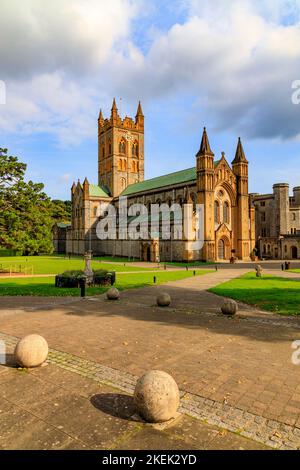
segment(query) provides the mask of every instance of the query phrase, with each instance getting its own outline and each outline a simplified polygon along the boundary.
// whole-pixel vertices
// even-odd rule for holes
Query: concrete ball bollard
[[[234,300],[228,299],[224,301],[221,307],[221,310],[224,315],[233,316],[237,313],[238,309],[238,305],[237,304]]]
[[[169,294],[167,293],[162,293],[158,295],[157,300],[157,305],[161,307],[165,307],[169,306],[171,302],[171,298]]]
[[[29,368],[37,367],[41,365],[46,361],[48,354],[48,345],[46,340],[42,336],[35,334],[34,334],[23,337],[17,344],[14,351],[15,359],[18,365],[22,367]]]
[[[118,300],[120,298],[120,294],[118,290],[118,289],[113,287],[108,290],[106,294],[108,300]]]
[[[170,375],[165,372],[156,370],[151,370],[143,375],[137,382],[134,393],[134,401],[137,412],[145,421],[152,423],[160,423],[168,421],[176,416],[180,401],[179,390],[176,382]]]

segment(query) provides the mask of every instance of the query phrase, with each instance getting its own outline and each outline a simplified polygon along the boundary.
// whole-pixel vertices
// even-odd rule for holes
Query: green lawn
[[[296,273],[300,273],[300,269],[293,269],[291,270],[287,271],[289,272]]]
[[[8,269],[10,265],[19,272],[19,267],[33,267],[33,274],[59,274],[67,270],[76,270],[84,268],[84,262],[82,258],[69,259],[65,259],[61,256],[33,256],[29,257],[0,257],[0,268]],[[119,264],[114,264],[102,263],[96,259],[97,260],[92,261],[92,267],[96,269],[104,269],[104,270],[120,272],[125,271],[146,271],[151,268],[147,268],[133,267],[129,265]],[[27,274],[31,274],[31,271],[27,271]]]
[[[248,273],[241,277],[227,282],[209,290],[218,295],[231,298],[257,307],[268,311],[285,315],[300,315],[300,281],[291,280],[287,278],[282,278],[274,276],[263,275],[262,278],[257,278],[255,273]]]
[[[80,289],[74,289],[58,288],[54,287],[54,276],[49,277],[35,278],[28,278],[0,279],[0,296],[80,296]],[[117,275],[116,286],[118,289],[122,290],[147,286],[154,286],[153,279],[154,274],[145,272],[146,273],[136,273],[124,274],[120,273]],[[161,284],[170,281],[184,279],[193,276],[193,272],[179,271],[173,271],[171,272],[163,272],[155,273],[157,280],[157,284]],[[106,287],[101,288],[97,287],[93,288],[89,288],[85,291],[87,296],[98,295],[106,291]],[[196,271],[196,275],[201,275],[206,274],[211,271],[204,270],[206,271]]]

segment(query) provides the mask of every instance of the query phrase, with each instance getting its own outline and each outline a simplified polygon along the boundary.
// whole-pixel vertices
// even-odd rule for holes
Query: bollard
[[[81,297],[84,298],[85,296],[85,294],[86,284],[84,279],[80,279],[79,284],[81,292]]]
[[[156,276],[154,276],[153,279],[153,283],[156,284],[157,280]]]
[[[167,268],[166,264],[164,264],[164,270],[168,269]]]
[[[284,271],[284,264],[282,264],[281,267],[282,271]]]
[[[188,271],[188,266],[186,266],[186,271]]]
[[[218,266],[216,264],[215,269],[217,272],[218,270]]]
[[[194,269],[193,274],[195,277],[196,275],[196,271]]]

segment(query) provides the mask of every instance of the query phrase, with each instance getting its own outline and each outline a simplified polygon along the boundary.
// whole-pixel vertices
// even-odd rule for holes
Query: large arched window
[[[218,201],[215,201],[214,206],[214,217],[215,223],[219,223],[220,220],[219,213],[220,206]]]
[[[230,214],[229,203],[226,201],[223,206],[223,222],[227,224],[231,223],[230,222]]]
[[[125,154],[126,152],[126,144],[124,140],[123,139],[120,141],[119,148],[119,153],[121,154]]]

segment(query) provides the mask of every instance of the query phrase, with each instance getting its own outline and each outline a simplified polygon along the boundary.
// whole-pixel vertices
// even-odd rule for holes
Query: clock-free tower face
[[[99,185],[108,190],[111,196],[117,197],[125,190],[127,186],[144,180],[144,127],[139,126],[133,119],[126,117],[123,121],[120,117],[116,120],[105,120],[104,125],[99,127],[98,164],[98,177]]]

